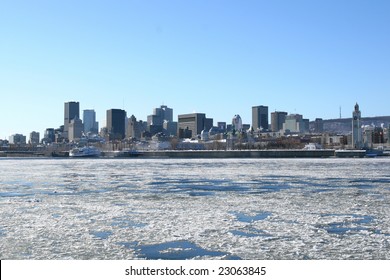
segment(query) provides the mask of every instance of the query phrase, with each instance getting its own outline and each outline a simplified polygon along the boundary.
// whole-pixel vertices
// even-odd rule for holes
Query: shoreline
[[[286,150],[277,149],[273,150],[202,150],[175,150],[153,151],[140,151],[134,154],[127,155],[110,151],[102,151],[101,158],[189,158],[210,159],[214,158],[218,159],[225,158],[334,158],[357,158],[381,156],[386,156],[386,154],[382,155],[376,154],[370,154],[363,150],[336,150],[332,149],[316,150],[300,150],[296,149]],[[68,158],[69,154],[65,152],[61,153],[46,153],[40,152],[38,153],[17,151],[19,152],[4,152],[0,152],[0,158],[24,157],[39,158]]]

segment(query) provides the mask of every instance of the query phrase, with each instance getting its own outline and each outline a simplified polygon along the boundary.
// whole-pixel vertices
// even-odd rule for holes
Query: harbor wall
[[[336,150],[335,152],[335,156],[341,158],[346,158],[357,157],[361,158],[366,156],[366,151],[364,150]]]
[[[147,151],[142,153],[142,157],[151,158],[312,158],[335,157],[335,150],[242,150],[220,151],[178,151]]]
[[[201,159],[214,158],[327,158],[331,157],[344,158],[361,158],[366,156],[366,151],[362,150],[341,150],[327,149],[325,150],[231,150],[227,151],[223,150],[222,151],[210,150],[186,150],[152,151],[139,151],[134,154],[121,156],[124,158],[129,157],[152,158],[197,158]],[[50,152],[43,153],[27,151],[0,151],[0,157],[67,157],[69,156],[68,152]],[[111,152],[102,152],[102,157],[116,157],[114,152],[110,151]]]

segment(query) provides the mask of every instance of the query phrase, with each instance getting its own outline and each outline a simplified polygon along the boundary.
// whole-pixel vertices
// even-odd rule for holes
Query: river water
[[[2,158],[0,162],[0,259],[244,259],[390,259],[390,158],[366,159],[115,159],[16,159]]]

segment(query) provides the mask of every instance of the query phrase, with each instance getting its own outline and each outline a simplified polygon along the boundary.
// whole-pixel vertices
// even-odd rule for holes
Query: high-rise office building
[[[30,144],[35,145],[39,144],[40,138],[40,134],[41,133],[37,132],[34,131],[30,133],[30,137],[29,142]]]
[[[109,135],[109,140],[121,140],[125,138],[125,131],[126,131],[125,127],[126,111],[119,109],[109,109],[111,110],[107,110],[107,131]]]
[[[253,107],[252,108],[252,126],[255,130],[257,129],[268,130],[269,126],[268,111],[268,106],[255,106]]]
[[[177,136],[178,124],[177,122],[171,122],[166,120],[163,124],[163,133],[168,136]]]
[[[147,119],[148,125],[157,125],[162,126],[164,122],[164,121],[173,122],[173,109],[166,107],[168,106],[163,105],[159,107],[161,108],[155,108],[152,115],[149,115]]]
[[[98,122],[96,122],[96,114],[95,110],[88,109],[83,111],[83,120],[84,128],[83,128],[85,133],[90,133],[88,132],[94,133],[98,133],[99,128],[98,126]]]
[[[315,126],[314,131],[317,133],[322,133],[324,130],[324,122],[322,118],[316,118],[315,120],[315,124],[314,122]]]
[[[137,139],[141,139],[141,138],[143,134],[147,129],[147,123],[142,121],[141,119],[139,122],[133,114],[128,120],[127,123],[126,137],[131,139],[132,138]]]
[[[304,120],[302,115],[298,114],[291,114],[286,116],[285,122],[283,125],[283,131],[286,133],[303,133],[306,131],[308,124],[308,120]]]
[[[75,102],[73,101],[71,102],[66,102],[64,106],[64,127],[63,136],[64,138],[68,138],[69,125],[72,120],[80,117],[79,108],[79,102]]]
[[[206,114],[200,113],[193,113],[191,114],[187,114],[179,115],[178,118],[178,122],[179,138],[194,138],[201,134],[202,130],[204,129],[208,130],[213,127],[213,119],[209,118],[206,118]]]
[[[159,107],[161,108],[156,108],[153,110],[153,114],[147,117],[148,129],[151,134],[155,134],[161,132],[167,131],[164,127],[165,125],[166,127],[168,123],[170,127],[178,126],[176,125],[178,124],[173,122],[173,109],[167,107],[167,106],[163,105]]]
[[[227,128],[227,123],[225,122],[218,122],[217,125],[218,128],[221,133],[226,132]]]
[[[68,137],[69,141],[74,141],[79,139],[82,137],[83,125],[82,120],[77,117],[73,119],[72,119],[69,125]]]
[[[310,120],[308,119],[302,119],[303,126],[303,130],[302,133],[306,133],[310,131]]]
[[[25,145],[26,143],[26,136],[25,136],[21,134],[14,134],[9,137],[9,142],[10,144],[19,145]]]
[[[162,117],[163,121],[173,122],[173,109],[168,107],[164,105],[163,105],[159,107],[161,108],[156,108],[154,112],[154,115],[160,114]]]
[[[48,128],[45,130],[44,137],[44,141],[47,143],[51,143],[55,142],[56,138],[55,129],[53,128]]]
[[[274,132],[278,132],[283,129],[283,125],[286,119],[287,113],[288,112],[280,112],[276,111],[271,113],[271,130]]]

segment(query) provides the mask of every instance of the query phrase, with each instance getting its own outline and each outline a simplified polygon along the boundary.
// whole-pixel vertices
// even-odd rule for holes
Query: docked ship
[[[93,146],[87,146],[89,147],[75,148],[69,151],[69,157],[99,157],[101,154],[100,150]]]

